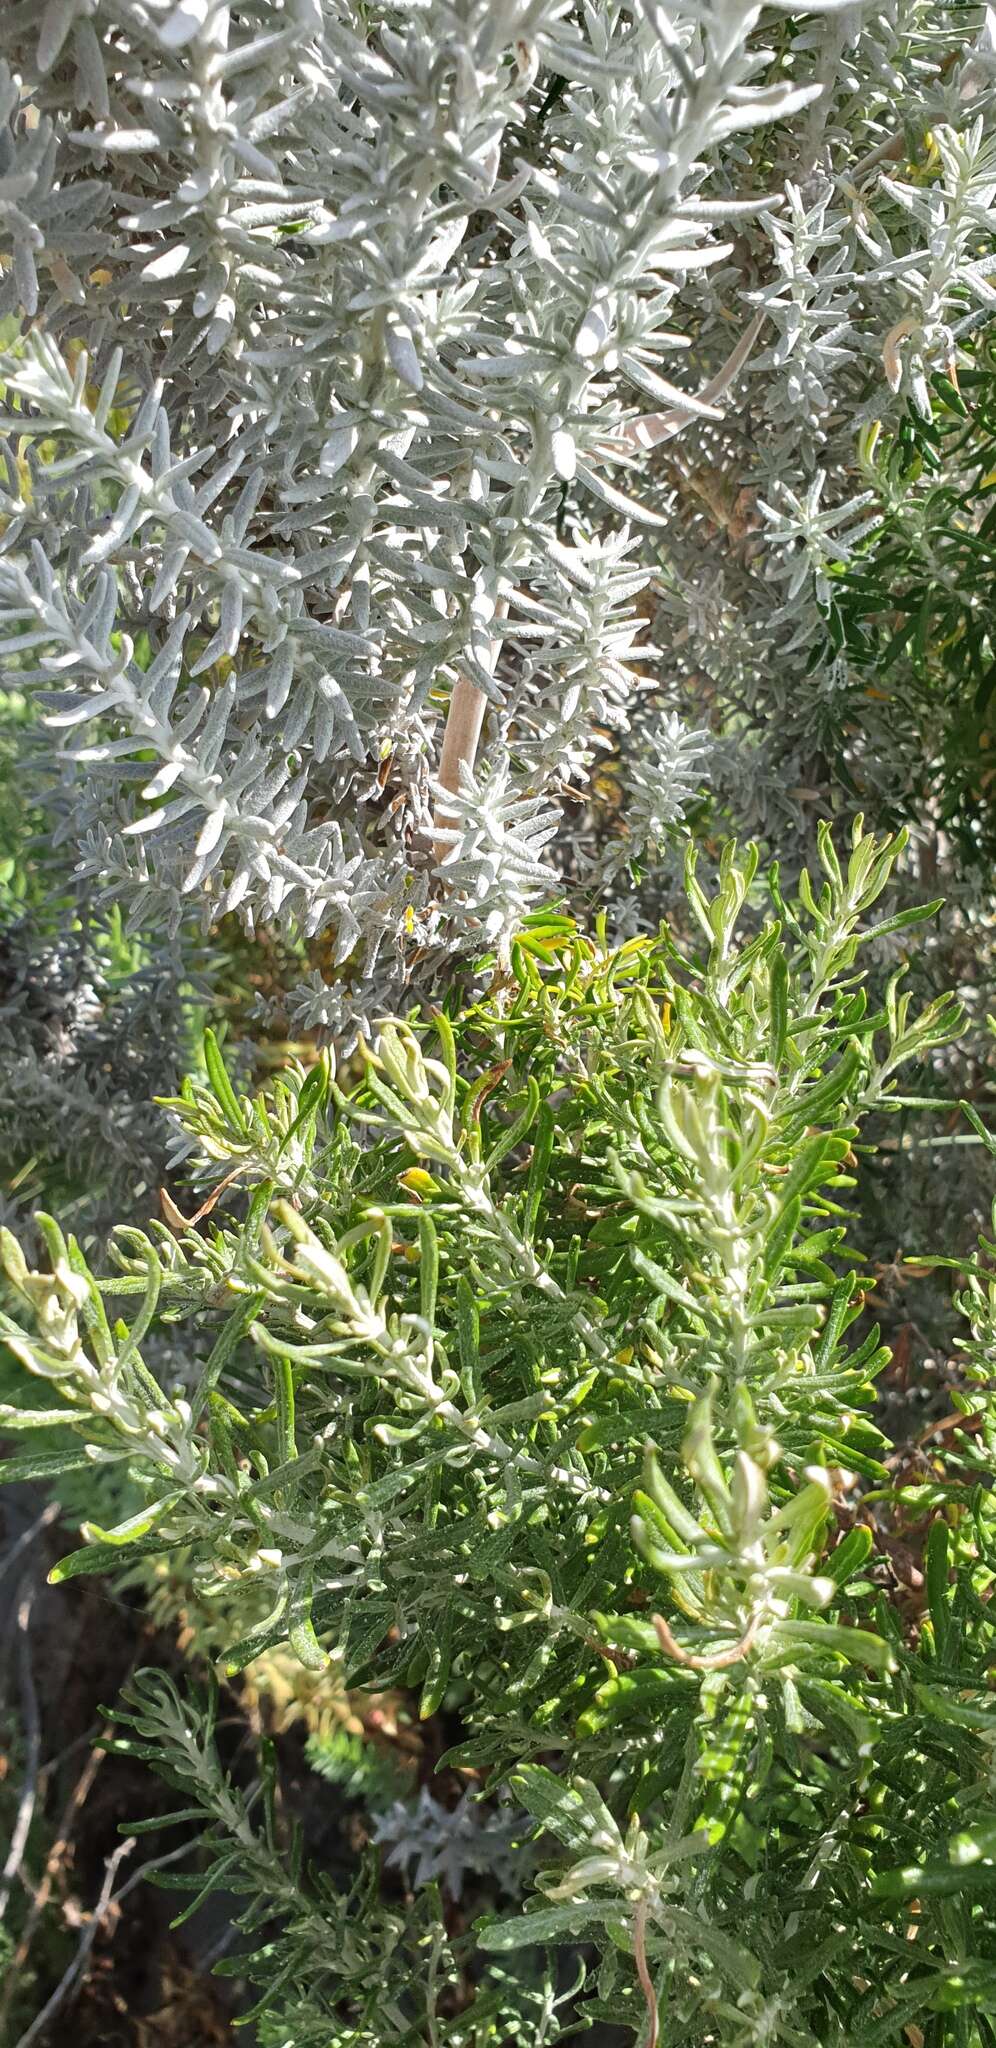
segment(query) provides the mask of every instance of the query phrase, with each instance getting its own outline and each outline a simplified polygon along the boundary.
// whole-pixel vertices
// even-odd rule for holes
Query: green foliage
[[[262,0],[11,0],[0,12],[0,643],[0,1223],[0,1478],[52,1493],[84,1538],[52,1576],[97,1574],[239,1685],[251,1718],[277,1736],[304,1720],[315,1799],[360,1801],[377,1825],[362,1859],[354,1810],[335,1870],[312,1868],[284,1813],[273,1751],[245,1789],[216,1704],[146,1672],[123,1702],[123,1740],[173,1784],[196,1861],[191,1900],[234,1893],[262,2048],[534,2048],[607,2023],[650,2048],[996,2048],[996,1645],[993,1641],[996,1225],[967,1269],[948,1256],[913,1347],[935,1348],[951,1411],[915,1445],[885,1438],[887,1348],[907,1250],[958,1253],[974,1236],[991,1152],[978,1015],[991,964],[996,416],[993,343],[995,27],[985,5],[595,0]],[[406,1773],[349,1704],[397,1702]],[[970,1130],[953,1127],[954,984],[976,1033],[957,1057]],[[938,939],[907,908],[912,873],[950,905]],[[600,907],[596,941],[544,901]],[[960,1305],[968,1330],[952,1366],[945,1337]]]
[[[360,1801],[373,1813],[409,1795],[412,1789],[411,1776],[387,1747],[376,1746],[369,1738],[334,1724],[325,1731],[317,1731],[308,1737],[306,1753],[309,1766],[327,1781],[341,1788],[348,1798]]]
[[[897,1069],[950,1038],[959,1015],[946,999],[917,1016],[895,981],[880,1009],[868,1006],[857,963],[868,939],[927,913],[873,921],[899,847],[857,828],[843,859],[823,834],[818,875],[743,931],[757,860],[727,848],[713,897],[686,875],[701,950],[678,949],[668,932],[606,952],[560,919],[532,922],[487,998],[459,1017],[385,1025],[354,1086],[341,1088],[328,1061],[287,1071],[264,1096],[238,1094],[209,1035],[202,1070],[173,1105],[217,1198],[200,1229],[119,1232],[115,1272],[97,1279],[50,1219],[40,1218],[51,1270],[34,1273],[7,1234],[4,1342],[47,1392],[40,1409],[4,1408],[5,1428],[64,1425],[65,1463],[121,1464],[143,1504],[55,1567],[60,1578],[183,1551],[199,1595],[222,1601],[231,1673],[279,1642],[344,1681],[414,1689],[423,1717],[458,1703],[467,1735],[448,1760],[510,1786],[539,1832],[547,1863],[525,1912],[480,1923],[481,1953],[594,1941],[603,1960],[580,2011],[650,2029],[657,2006],[673,2042],[901,2043],[911,2015],[944,2014],[956,2040],[979,2043],[996,1971],[990,1669],[996,1642],[985,1599],[996,1531],[977,1481],[950,1497],[951,1549],[927,1561],[931,1610],[916,1643],[881,1593],[889,1518],[907,1511],[869,1410],[884,1353],[873,1330],[854,1340],[861,1281],[842,1217],[862,1121],[899,1105]],[[264,2011],[274,2016],[296,1986],[288,2040],[382,2040],[391,1998],[402,2037],[422,2038],[410,1943],[443,1960],[448,1940],[424,1892],[412,1917],[320,1883],[314,1905],[273,1817],[251,1828],[219,1770],[209,1731],[152,1675],[138,1684],[136,1724],[151,1761],[180,1776],[209,1820],[206,1883],[243,1886]],[[195,1335],[206,1362],[192,1393],[158,1385],[142,1355],[157,1328]],[[313,1963],[319,1919],[343,1927],[357,1931],[342,1984]],[[856,1474],[885,1507],[853,1527]],[[406,1991],[394,1993],[387,1958],[404,1954]]]
[[[862,470],[882,511],[870,538],[832,581],[828,616],[831,637],[850,662],[853,689],[847,712],[863,724],[876,702],[901,729],[918,734],[916,784],[904,793],[901,809],[918,820],[930,803],[967,863],[991,862],[996,840],[993,781],[996,764],[992,695],[996,684],[996,624],[992,602],[996,569],[996,374],[991,337],[984,336],[959,370],[957,386],[948,376],[934,379],[932,417],[911,413],[891,433],[873,425],[858,437]],[[842,722],[833,749],[835,773],[848,780]]]
[[[242,1793],[219,1761],[215,1740],[217,1694],[184,1700],[163,1673],[143,1672],[125,1690],[115,1748],[150,1760],[183,1801],[165,1826],[201,1822],[209,1866],[202,1874],[160,1874],[157,1882],[191,1896],[173,1924],[180,1925],[219,1886],[245,1902],[235,1918],[244,1951],[218,1965],[219,1973],[247,1978],[261,1994],[242,2022],[255,2018],[261,2042],[307,2048],[381,2048],[386,2040],[412,2045],[428,2037],[450,2048],[480,2048],[493,2039],[555,2042],[566,2037],[553,1985],[525,1970],[490,1969],[466,2012],[459,1997],[470,1942],[448,1937],[434,1886],[415,1908],[390,1908],[379,1898],[377,1869],[369,1859],[350,1887],[339,1890],[305,1859],[300,1831],[281,1823],[272,1752],[264,1745],[258,1781]],[[130,1824],[136,1835],[165,1825],[158,1819]]]

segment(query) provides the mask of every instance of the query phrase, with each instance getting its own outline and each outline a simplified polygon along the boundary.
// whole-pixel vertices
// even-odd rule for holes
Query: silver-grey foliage
[[[0,931],[0,1142],[6,1191],[0,1198],[6,1219],[24,1232],[32,1208],[54,1201],[87,1243],[101,1243],[126,1209],[128,1220],[144,1221],[156,1207],[169,1134],[166,1116],[153,1099],[175,1089],[190,1049],[190,1014],[195,995],[167,951],[146,963],[129,960],[116,972],[106,933],[97,928],[49,941],[28,916]]]
[[[385,1862],[399,1868],[416,1890],[438,1879],[455,1901],[461,1899],[466,1873],[484,1875],[508,1892],[520,1891],[525,1881],[531,1856],[523,1840],[528,1828],[527,1816],[513,1806],[488,1810],[476,1803],[472,1789],[464,1792],[454,1808],[449,1809],[423,1785],[416,1801],[397,1800],[377,1815],[371,1840],[386,1849]]]
[[[10,0],[0,26],[0,221],[7,342],[0,620],[8,657],[40,695],[66,783],[60,800],[84,876],[148,923],[230,912],[330,931],[359,1021],[423,959],[501,942],[552,883],[545,857],[560,795],[583,796],[598,751],[633,729],[633,836],[623,855],[655,849],[698,783],[697,737],[678,739],[686,690],[706,676],[716,721],[781,695],[775,810],[797,813],[799,707],[833,686],[832,662],[818,666],[825,576],[873,517],[853,476],[856,426],[929,400],[928,378],[991,305],[993,35],[985,9],[915,0],[768,8],[733,0],[410,0],[405,6],[338,1]],[[484,759],[439,782],[444,721],[462,691],[485,697]],[[929,181],[903,175],[904,134],[931,131],[939,167]],[[647,585],[663,580],[653,647],[645,631]],[[763,762],[743,810],[764,811]]]

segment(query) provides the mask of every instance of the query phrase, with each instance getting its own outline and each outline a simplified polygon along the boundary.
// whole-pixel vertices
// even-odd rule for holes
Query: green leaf
[[[772,954],[769,970],[769,1011],[768,1056],[773,1067],[777,1070],[780,1066],[784,1055],[788,1032],[789,968],[784,954],[780,949]]]
[[[419,1275],[420,1283],[420,1310],[422,1316],[430,1327],[434,1325],[440,1271],[439,1248],[436,1230],[431,1218],[425,1210],[420,1210],[418,1218],[420,1257]]]
[[[778,1623],[778,1639],[817,1649],[884,1674],[894,1669],[895,1661],[891,1648],[882,1638],[872,1633],[828,1622],[824,1623],[788,1620]]]
[[[31,1410],[18,1408],[8,1404],[0,1404],[0,1429],[4,1433],[53,1428],[64,1429],[68,1423],[81,1420],[79,1411],[67,1405],[61,1409],[45,1410]]]
[[[986,1734],[996,1741],[996,1698],[986,1705],[976,1705],[934,1686],[918,1683],[915,1687],[915,1696],[921,1708],[933,1718],[951,1725]]]
[[[284,1595],[275,1611],[266,1619],[229,1646],[225,1654],[224,1670],[228,1676],[236,1676],[248,1666],[272,1648],[288,1640],[286,1617],[286,1595]]]
[[[537,1115],[527,1187],[524,1222],[525,1236],[532,1241],[546,1190],[547,1179],[553,1154],[554,1138],[554,1116],[548,1103],[542,1101]]]
[[[594,1735],[606,1727],[638,1717],[649,1719],[652,1725],[673,1708],[680,1685],[672,1670],[645,1666],[630,1672],[618,1672],[600,1686],[593,1702],[580,1716],[577,1724],[579,1736]]]
[[[777,1218],[768,1229],[764,1249],[763,1268],[766,1279],[770,1282],[775,1281],[790,1252],[800,1224],[802,1212],[802,1197],[796,1196],[787,1202],[783,1202]]]
[[[826,1320],[815,1355],[815,1363],[818,1371],[825,1371],[832,1363],[839,1340],[850,1319],[848,1314],[855,1286],[854,1275],[848,1274],[838,1281],[832,1293]]]
[[[871,1898],[875,1900],[898,1900],[914,1896],[923,1897],[951,1896],[970,1888],[996,1886],[996,1864],[978,1864],[961,1867],[934,1863],[910,1865],[872,1874],[869,1887]]]
[[[682,1446],[682,1458],[688,1471],[705,1497],[722,1532],[729,1536],[732,1532],[729,1487],[715,1448],[713,1428],[713,1393],[711,1384],[707,1392],[698,1398],[693,1405],[688,1428]]]
[[[909,908],[876,925],[867,928],[862,936],[864,940],[876,939],[916,925],[932,918],[943,908],[944,898],[938,898],[926,904]]]
[[[656,1658],[660,1651],[659,1641],[653,1624],[638,1614],[606,1613],[594,1610],[591,1617],[605,1645],[648,1653]]]
[[[526,1103],[519,1115],[497,1139],[488,1154],[485,1164],[487,1173],[491,1174],[504,1158],[523,1142],[536,1121],[541,1101],[539,1086],[534,1076],[529,1075],[526,1088]]]
[[[297,1452],[295,1429],[295,1394],[293,1370],[290,1360],[276,1352],[270,1352],[270,1360],[277,1417],[278,1458],[282,1465],[296,1460]]]
[[[161,1556],[168,1545],[153,1538],[130,1541],[124,1555],[120,1543],[86,1543],[63,1558],[48,1573],[48,1582],[53,1585],[60,1584],[80,1576],[99,1575],[112,1570],[120,1570],[123,1563],[145,1556]]]
[[[939,1515],[932,1523],[928,1536],[926,1552],[926,1578],[927,1598],[937,1656],[943,1661],[947,1639],[950,1595],[948,1583],[949,1561],[949,1534],[946,1522]]]
[[[479,1362],[480,1331],[479,1314],[474,1291],[465,1273],[458,1274],[456,1295],[458,1347],[461,1366],[468,1387],[476,1397],[477,1374]]]
[[[331,1076],[328,1054],[323,1053],[304,1081],[299,1092],[297,1112],[280,1147],[281,1154],[288,1149],[292,1141],[302,1130],[309,1121],[317,1117],[324,1105],[329,1092]]]
[[[239,1345],[247,1336],[265,1303],[266,1295],[258,1290],[246,1298],[229,1318],[214,1345],[202,1371],[191,1400],[191,1424],[197,1422],[210,1395],[226,1367],[234,1357]]]
[[[451,1603],[435,1623],[428,1653],[428,1667],[419,1702],[419,1720],[428,1720],[441,1706],[449,1683],[452,1658],[453,1608]]]
[[[871,1530],[866,1524],[860,1524],[851,1530],[827,1557],[820,1564],[820,1573],[833,1579],[838,1588],[842,1588],[866,1562],[874,1547],[874,1538]]]
[[[118,1548],[143,1537],[155,1526],[183,1496],[183,1490],[178,1487],[109,1530],[95,1523],[85,1521],[81,1526],[81,1533],[87,1542]]]
[[[249,1134],[247,1123],[231,1083],[214,1031],[207,1027],[204,1034],[203,1049],[205,1066],[212,1091],[230,1127],[245,1139]]]
[[[679,1280],[670,1274],[638,1247],[634,1246],[631,1250],[632,1263],[638,1272],[651,1283],[659,1296],[672,1301],[694,1315],[701,1315],[701,1306]]]
[[[953,1838],[949,1845],[949,1861],[960,1868],[983,1862],[996,1863],[996,1813],[974,1823],[972,1827]]]
[[[659,1512],[652,1517],[671,1543],[671,1547],[678,1549],[693,1547],[702,1539],[703,1532],[699,1521],[685,1506],[665,1476],[653,1448],[647,1445],[645,1452],[643,1476],[647,1501],[638,1493],[633,1497],[639,1512],[645,1513],[648,1507]]]
[[[554,1834],[571,1851],[610,1851],[621,1849],[621,1835],[613,1816],[593,1784],[581,1777],[570,1781],[557,1777],[542,1765],[531,1764],[520,1767],[511,1779],[512,1788],[522,1805],[544,1829]]]
[[[312,1617],[313,1588],[311,1570],[303,1571],[294,1586],[288,1618],[287,1639],[296,1657],[305,1668],[316,1671],[325,1669],[330,1661],[329,1655],[319,1642]]]
[[[371,1659],[383,1643],[397,1617],[396,1605],[390,1600],[368,1599],[353,1608],[347,1617],[339,1645],[344,1679],[347,1683],[353,1683],[369,1664]],[[320,1600],[318,1606],[321,1614]]]
[[[99,1469],[95,1460],[88,1455],[85,1449],[69,1449],[62,1451],[27,1453],[0,1461],[0,1481],[12,1483],[34,1480],[50,1480],[68,1472],[90,1468],[94,1472]],[[120,1462],[128,1453],[121,1452],[117,1460],[110,1462]],[[101,1459],[101,1465],[109,1461]]]
[[[801,1097],[802,1107],[797,1121],[799,1125],[818,1124],[825,1120],[852,1089],[862,1067],[862,1058],[859,1048],[852,1043],[827,1075],[810,1086]]]
[[[519,1951],[524,1947],[581,1939],[587,1928],[604,1922],[610,1912],[620,1910],[608,1903],[598,1904],[589,1901],[579,1900],[571,1904],[531,1910],[515,1918],[497,1922],[476,1923],[475,1930],[479,1947],[491,1952]]]

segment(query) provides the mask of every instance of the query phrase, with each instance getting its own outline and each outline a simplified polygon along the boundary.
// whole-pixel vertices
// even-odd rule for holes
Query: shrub
[[[532,1988],[523,1953],[581,1944],[590,1975],[580,2011],[680,2042],[903,2042],[912,2016],[936,2038],[988,2043],[996,1948],[991,1902],[996,1823],[991,1787],[991,1514],[978,1478],[934,1486],[944,1506],[926,1548],[926,1609],[913,1617],[890,1597],[890,1542],[922,1494],[893,1486],[869,1407],[884,1353],[873,1329],[857,1338],[861,1264],[840,1220],[863,1119],[900,1104],[897,1071],[951,1036],[958,1010],[944,1000],[916,1016],[895,980],[881,1010],[867,1005],[857,964],[899,850],[857,826],[845,861],[822,835],[822,874],[750,934],[738,931],[756,857],[727,848],[711,899],[687,870],[701,950],[679,950],[667,933],[608,952],[556,918],[529,927],[488,998],[457,1017],[385,1025],[356,1085],[340,1089],[326,1056],[255,1099],[237,1096],[210,1040],[206,1081],[188,1084],[175,1108],[220,1196],[204,1232],[119,1232],[116,1272],[100,1280],[46,1218],[51,1270],[33,1273],[8,1234],[3,1257],[20,1313],[2,1318],[5,1343],[51,1391],[42,1411],[5,1408],[4,1427],[69,1426],[69,1446],[7,1467],[17,1474],[114,1461],[127,1467],[142,1504],[56,1567],[61,1578],[184,1547],[202,1595],[222,1598],[230,1674],[281,1642],[344,1682],[417,1689],[423,1717],[458,1701],[466,1736],[445,1762],[483,1774],[482,1797],[508,1786],[544,1861],[531,1898],[455,1936],[431,1887],[406,1910],[301,1873],[271,1800],[257,1824],[227,1780],[199,1710],[154,1672],[135,1680],[124,1718],[206,1828],[207,1867],[190,1882],[246,1892],[247,1954],[230,1966],[257,1978],[274,2039],[477,2038],[500,1994],[529,2036]],[[156,1384],[142,1359],[147,1336],[161,1321],[212,1348],[192,1394]]]
[[[425,0],[403,7],[323,0],[233,9],[217,0],[11,2],[1,26],[7,350],[0,625],[8,658],[53,724],[46,807],[76,851],[81,880],[153,927],[227,912],[330,934],[336,987],[319,1000],[324,1028],[345,1036],[391,1007],[414,972],[431,988],[451,959],[503,939],[552,888],[551,860],[619,899],[702,782],[704,726],[719,735],[718,789],[734,795],[734,830],[763,831],[797,862],[814,801],[837,806],[850,779],[881,804],[916,777],[917,723],[899,721],[882,763],[853,713],[864,684],[827,629],[834,580],[893,509],[859,459],[874,420],[889,436],[929,417],[990,310],[992,49],[985,10],[916,4],[865,14],[822,0],[815,12],[696,0],[673,11],[616,0]],[[602,854],[558,823],[609,746],[621,744],[624,797]],[[943,474],[957,491],[961,457],[940,438]]]
[[[547,2042],[608,2022],[656,2042],[994,2048],[991,1525],[991,1242],[963,1270],[970,1338],[935,1364],[953,1407],[919,1442],[885,1442],[871,1282],[893,1316],[911,1250],[940,1246],[924,1330],[900,1330],[892,1372],[951,1333],[949,1273],[988,1206],[985,993],[990,974],[994,26],[981,4],[619,0],[8,0],[0,22],[0,1129],[6,1165],[1,1424],[38,1435],[5,1474],[52,1487],[86,1536],[57,1575],[110,1571],[281,1736],[299,1719],[315,1770],[367,1814],[368,1856],[333,1875],[294,1832],[269,1743],[247,1793],[219,1733],[216,1697],[145,1672],[117,1711],[203,1838],[192,1887],[245,1895],[240,1973],[256,1979],[264,2044]],[[432,1788],[370,1736],[371,1701],[412,1702],[441,1771]],[[908,902],[944,887],[939,927]],[[950,1053],[955,985],[971,1033]],[[944,1125],[971,1093],[972,1136]],[[23,1368],[51,1385],[32,1410]]]

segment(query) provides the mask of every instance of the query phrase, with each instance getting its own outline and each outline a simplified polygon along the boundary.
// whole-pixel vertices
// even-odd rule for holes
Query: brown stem
[[[27,1960],[36,1928],[51,1895],[55,1881],[70,1845],[70,1829],[86,1799],[106,1753],[95,1746],[90,1752],[80,1776],[71,1794],[58,1827],[56,1839],[47,1857],[41,1880],[34,1894],[12,1962],[11,1977],[0,2002],[0,2018],[6,2013],[9,1995],[14,1989],[14,1977]],[[105,1738],[112,1732],[109,1726],[101,1732]]]
[[[610,1645],[592,1636],[585,1636],[583,1639],[587,1647],[603,1659],[611,1663],[618,1672],[629,1672],[634,1668],[638,1660],[634,1652]]]
[[[767,316],[763,309],[750,322],[720,369],[695,397],[696,405],[677,405],[664,412],[643,415],[631,421],[622,429],[619,438],[621,444],[635,452],[640,449],[648,450],[677,434],[697,416],[697,406],[715,407],[716,401],[723,397],[750,356]]]
[[[486,706],[485,694],[465,677],[458,675],[451,696],[444,737],[438,780],[446,790],[454,793],[459,789],[461,765],[465,762],[472,767],[475,760]],[[454,815],[440,804],[437,808],[434,821],[437,831],[452,824]],[[450,849],[448,841],[436,839],[433,847],[437,862],[442,862]]]
[[[727,1668],[735,1663],[748,1653],[755,1639],[759,1623],[757,1615],[752,1617],[741,1639],[729,1648],[709,1655],[697,1656],[686,1651],[675,1639],[663,1617],[655,1613],[651,1618],[661,1647],[672,1659],[684,1667],[702,1671],[709,1671]]]
[[[487,701],[483,692],[465,676],[458,676],[452,691],[444,735],[438,778],[439,785],[453,794],[459,790],[462,764],[472,768],[476,757]],[[455,815],[441,801],[436,808],[434,823],[437,834],[453,825]],[[441,864],[450,850],[449,841],[437,837],[434,842],[434,857]],[[495,606],[494,621],[504,620],[508,611],[508,598],[502,598]],[[501,640],[495,639],[492,666],[496,666]]]
[[[189,1218],[184,1217],[165,1188],[160,1188],[160,1199],[163,1216],[168,1227],[176,1234],[191,1230],[209,1215],[222,1195],[245,1171],[245,1164],[241,1162],[219,1182],[193,1216]]]
[[[634,1954],[638,1977],[646,2004],[648,2020],[647,2036],[645,2048],[657,2048],[659,2032],[658,2002],[647,1964],[646,1943],[647,1902],[644,1896],[637,1905],[633,1928]]]

